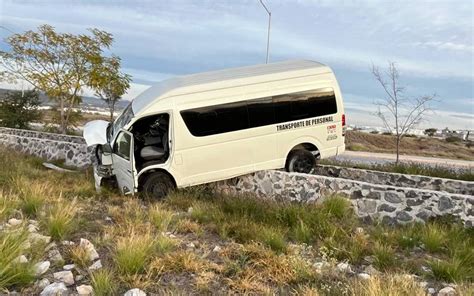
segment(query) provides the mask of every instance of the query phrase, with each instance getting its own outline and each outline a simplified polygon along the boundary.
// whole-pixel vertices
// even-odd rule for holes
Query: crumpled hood
[[[84,127],[83,132],[83,136],[87,144],[87,146],[98,145],[102,145],[107,143],[107,128],[109,124],[109,122],[108,121],[100,120],[95,120],[87,123]]]

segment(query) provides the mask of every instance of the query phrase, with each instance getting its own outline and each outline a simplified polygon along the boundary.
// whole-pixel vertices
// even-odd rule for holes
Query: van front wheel
[[[158,200],[163,198],[167,196],[169,192],[175,189],[175,186],[171,178],[167,174],[160,172],[155,172],[148,176],[143,184],[142,191],[145,197],[149,199],[153,199]]]
[[[310,173],[316,164],[316,160],[313,154],[307,150],[299,149],[291,152],[287,158],[286,167],[286,171],[291,172],[306,173],[306,174]]]

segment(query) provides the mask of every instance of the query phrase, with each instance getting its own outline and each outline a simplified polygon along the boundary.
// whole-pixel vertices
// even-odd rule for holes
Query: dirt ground
[[[450,143],[440,139],[425,137],[403,137],[401,144],[401,154],[422,156],[469,160],[474,161],[474,146],[469,147],[465,142]],[[363,151],[383,153],[395,153],[396,149],[396,144],[395,137],[391,135],[372,134],[355,131],[348,131],[346,134],[346,149],[353,151]]]

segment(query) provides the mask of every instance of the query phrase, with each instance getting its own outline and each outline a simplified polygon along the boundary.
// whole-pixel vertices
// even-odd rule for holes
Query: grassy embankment
[[[414,224],[396,228],[375,224],[365,224],[356,219],[347,201],[335,195],[319,205],[282,204],[253,198],[217,195],[202,187],[177,191],[162,202],[143,201],[137,198],[123,197],[112,191],[95,192],[90,172],[72,173],[61,173],[45,170],[38,159],[1,150],[0,193],[0,224],[13,217],[24,221],[21,225],[0,230],[0,287],[33,294],[39,292],[33,285],[34,279],[33,264],[46,258],[45,244],[37,243],[28,245],[28,220],[37,220],[39,232],[52,237],[59,247],[65,261],[52,265],[51,271],[62,270],[62,264],[76,263],[74,273],[84,275],[83,283],[92,285],[96,295],[115,295],[128,289],[138,287],[150,293],[236,293],[326,295],[425,295],[425,291],[416,281],[427,281],[436,288],[441,288],[443,282],[457,283],[459,293],[466,296],[473,292],[474,268],[474,234],[457,223],[450,224],[443,221],[434,221],[425,225]],[[80,238],[88,238],[99,252],[103,268],[93,272],[86,271],[90,264],[84,250],[77,245]],[[370,265],[380,272],[368,280],[360,279],[357,274]],[[336,266],[340,262],[350,262],[354,274],[338,270]],[[24,254],[28,259],[28,263],[20,263],[16,258]],[[64,239],[76,242],[75,247],[61,244]]]

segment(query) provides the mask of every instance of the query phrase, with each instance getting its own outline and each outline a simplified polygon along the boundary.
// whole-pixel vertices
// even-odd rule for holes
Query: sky
[[[474,129],[474,2],[470,0],[394,0],[390,1],[344,0],[264,0],[272,15],[270,43],[270,62],[292,59],[309,59],[321,62],[331,67],[335,73],[343,94],[348,124],[380,126],[380,122],[373,114],[376,102],[384,98],[383,91],[372,76],[370,69],[372,64],[385,68],[389,61],[396,62],[400,73],[400,82],[406,87],[405,96],[411,98],[427,94],[436,94],[436,102],[432,103],[433,110],[419,127]],[[61,32],[84,33],[88,28],[95,27],[112,33],[115,39],[111,52],[122,57],[123,71],[132,75],[134,83],[124,99],[131,99],[154,83],[173,76],[240,66],[264,63],[266,55],[267,24],[268,16],[258,0],[197,0],[193,1],[177,0],[170,1],[154,0],[128,1],[61,0],[53,1],[0,0],[0,34],[3,39],[13,32],[24,32],[47,22]],[[7,49],[5,42],[0,41],[0,49]]]

